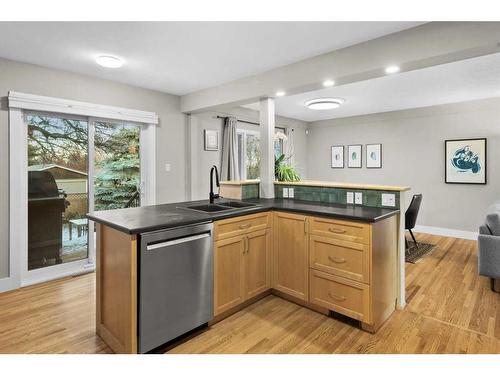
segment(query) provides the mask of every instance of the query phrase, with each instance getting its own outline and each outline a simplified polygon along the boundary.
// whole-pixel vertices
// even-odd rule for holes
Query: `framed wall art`
[[[331,168],[344,168],[344,146],[332,146],[331,149]]]
[[[348,167],[351,168],[362,168],[362,145],[349,145],[348,148]]]
[[[204,132],[204,149],[207,151],[218,151],[219,149],[219,133],[217,130],[213,130],[205,129]]]
[[[486,138],[474,138],[472,139],[465,139],[445,140],[445,183],[454,184],[487,184],[487,142]]]
[[[367,144],[366,147],[366,168],[382,168],[382,144]]]

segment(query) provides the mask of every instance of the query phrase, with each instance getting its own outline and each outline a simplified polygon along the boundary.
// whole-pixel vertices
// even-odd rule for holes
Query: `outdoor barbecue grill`
[[[28,171],[28,270],[43,267],[49,260],[55,260],[56,265],[61,263],[62,235],[63,214],[69,204],[65,197],[65,193],[59,190],[52,174],[47,171]]]

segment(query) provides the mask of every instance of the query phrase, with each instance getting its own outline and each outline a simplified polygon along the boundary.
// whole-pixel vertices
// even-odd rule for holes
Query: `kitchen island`
[[[90,213],[88,217],[97,223],[97,316],[96,331],[114,351],[120,353],[135,353],[149,351],[150,347],[140,344],[146,322],[140,318],[145,312],[141,305],[145,277],[148,273],[144,268],[145,254],[151,254],[158,245],[158,241],[145,244],[143,239],[162,231],[166,233],[207,224],[204,235],[195,235],[213,244],[213,258],[200,263],[207,269],[197,268],[201,274],[214,273],[212,279],[210,302],[205,305],[211,307],[210,325],[271,293],[327,315],[336,312],[358,320],[362,329],[375,332],[396,308],[398,276],[398,224],[399,210],[395,209],[283,199],[252,199],[244,201],[252,206],[231,208],[209,213],[192,210],[191,206],[207,206],[207,201],[187,202]],[[176,279],[169,279],[167,289]],[[186,297],[197,295],[191,291]],[[199,298],[205,298],[207,293],[202,293]]]

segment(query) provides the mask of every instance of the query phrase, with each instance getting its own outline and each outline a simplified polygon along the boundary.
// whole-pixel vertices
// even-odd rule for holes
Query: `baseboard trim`
[[[15,280],[11,277],[0,278],[0,293],[6,292],[14,289],[18,287],[18,286],[15,285]]]
[[[478,232],[465,231],[446,228],[437,227],[420,225],[416,225],[413,231],[423,233],[436,235],[448,237],[452,237],[471,240],[477,240],[478,236]]]

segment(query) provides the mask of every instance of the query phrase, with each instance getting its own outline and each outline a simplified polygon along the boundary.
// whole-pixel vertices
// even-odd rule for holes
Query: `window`
[[[260,163],[261,159],[260,148],[260,132],[252,130],[240,129],[237,131],[238,137],[238,145],[239,169],[240,179],[244,180],[251,179],[258,179],[260,176]],[[276,136],[274,146],[275,156],[280,156],[283,152],[283,136]],[[284,135],[284,128],[275,128],[275,134]]]

